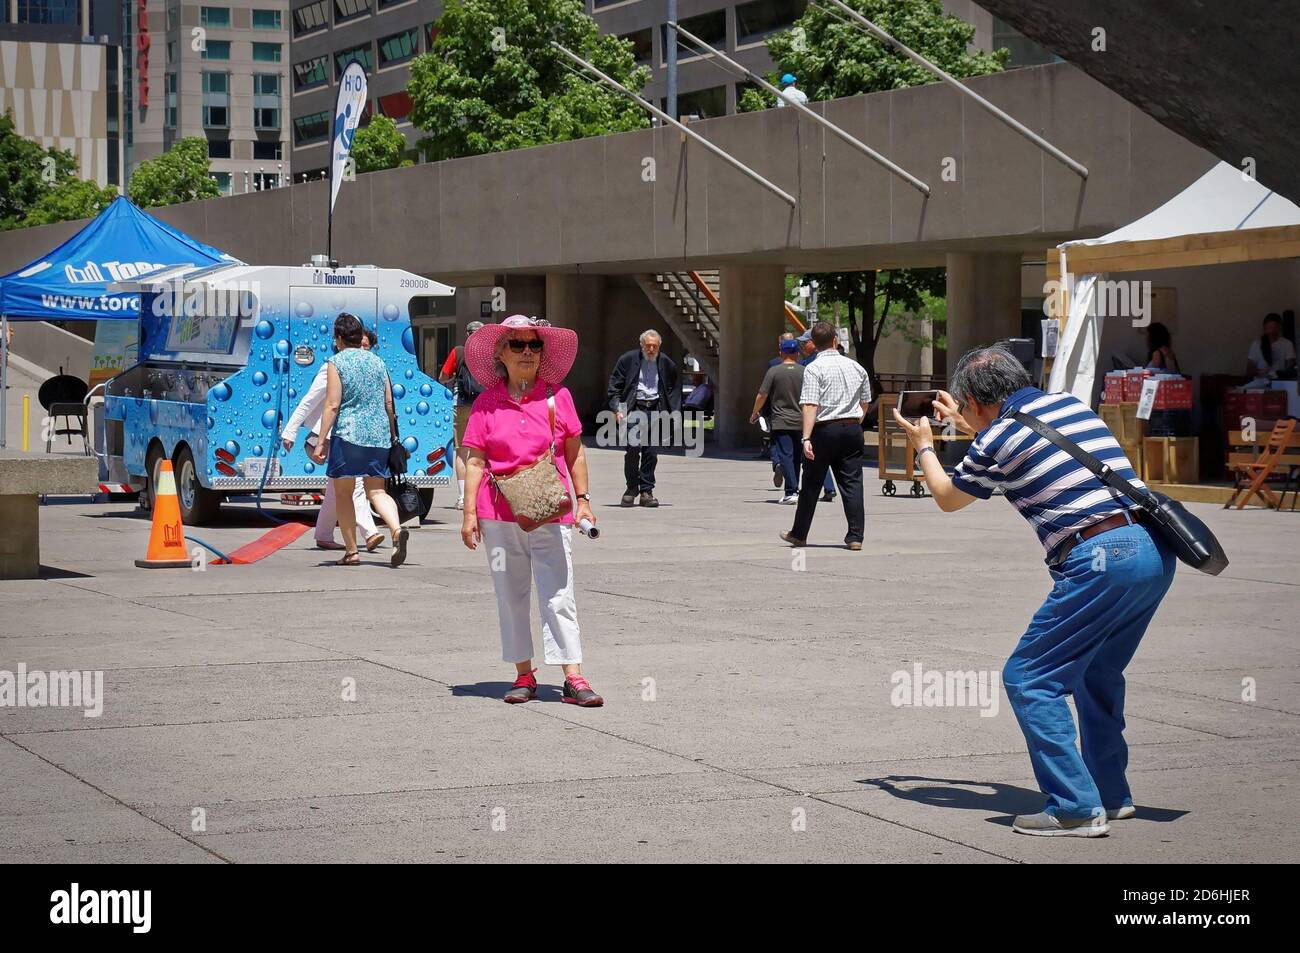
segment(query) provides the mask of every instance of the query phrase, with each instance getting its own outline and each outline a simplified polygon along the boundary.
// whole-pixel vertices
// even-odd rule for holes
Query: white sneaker
[[[1058,836],[1095,837],[1107,835],[1109,829],[1108,824],[1102,818],[1062,819],[1045,812],[1035,814],[1015,816],[1012,827],[1014,832],[1038,836]]]
[[[1106,811],[1106,817],[1110,820],[1120,820],[1133,818],[1136,814],[1136,808],[1131,804],[1115,809]]]
[[[780,500],[780,504],[793,505],[798,503],[798,494],[792,494],[784,497]]]

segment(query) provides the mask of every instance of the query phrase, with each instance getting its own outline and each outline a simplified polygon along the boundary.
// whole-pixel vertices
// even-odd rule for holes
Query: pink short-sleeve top
[[[548,450],[553,438],[556,446],[556,464],[562,480],[571,492],[572,488],[564,455],[564,444],[567,439],[581,435],[582,427],[570,392],[565,387],[555,387],[539,379],[531,390],[519,401],[512,399],[503,380],[486,390],[474,400],[462,442],[463,446],[479,450],[486,455],[488,471],[503,475],[534,462]],[[504,496],[495,489],[485,474],[478,491],[476,504],[478,519],[514,522],[515,518]],[[548,386],[554,395],[556,406],[554,436],[550,433],[547,400]],[[570,510],[558,522],[571,525],[574,521]]]

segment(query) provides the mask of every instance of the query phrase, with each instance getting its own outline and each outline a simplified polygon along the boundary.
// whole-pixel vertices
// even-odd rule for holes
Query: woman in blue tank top
[[[327,475],[334,483],[339,525],[346,551],[338,564],[352,567],[361,564],[356,537],[352,489],[355,479],[362,478],[368,500],[390,530],[394,548],[390,562],[394,568],[405,562],[408,532],[401,528],[397,505],[384,489],[389,472],[388,454],[396,428],[391,386],[383,361],[376,354],[361,348],[365,328],[357,317],[346,312],[339,315],[334,326],[336,354],[328,360],[327,383],[320,433],[322,437],[311,457],[316,463],[327,463]]]

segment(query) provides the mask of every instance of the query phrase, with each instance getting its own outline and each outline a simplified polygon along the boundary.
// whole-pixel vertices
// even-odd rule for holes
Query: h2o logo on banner
[[[365,71],[358,62],[349,64],[340,81],[333,126],[332,143],[332,171],[331,213],[344,177],[344,168],[348,160],[352,143],[364,109],[367,95],[367,83]]]

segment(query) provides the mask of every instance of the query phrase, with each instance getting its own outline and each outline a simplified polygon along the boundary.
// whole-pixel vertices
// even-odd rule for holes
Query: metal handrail
[[[706,58],[714,57],[742,72],[755,83],[773,93],[782,101],[807,116],[911,185],[928,198],[931,191],[928,184],[905,170],[840,127],[832,123],[802,103],[788,97],[758,74],[714,48],[675,22],[669,21],[667,26],[697,47]]]
[[[1085,180],[1089,174],[1086,166],[1074,159],[967,86],[958,81],[938,66],[911,49],[840,0],[826,0],[875,38],[893,47],[905,56],[972,100],[1011,128],[1068,167]],[[810,0],[814,5],[821,6],[823,0]]]
[[[736,158],[613,79],[593,65],[575,54],[553,39],[549,45],[594,75],[607,85],[631,99],[660,120],[668,123],[738,170],[776,195],[792,207],[797,207],[798,202],[795,197],[759,174]]]

